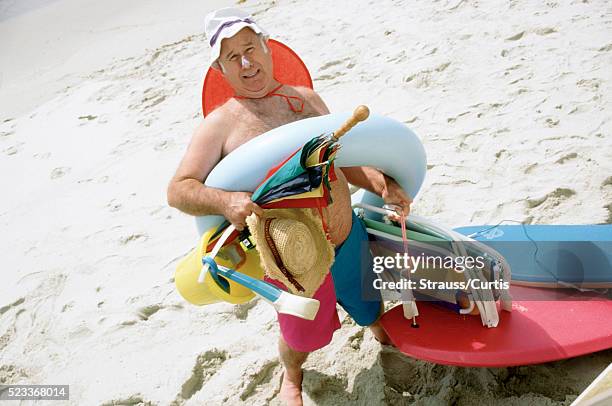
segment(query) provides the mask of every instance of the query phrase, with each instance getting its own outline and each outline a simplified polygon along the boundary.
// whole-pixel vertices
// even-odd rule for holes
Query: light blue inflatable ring
[[[339,140],[341,147],[336,156],[335,166],[340,167],[363,166],[376,167],[395,179],[411,198],[415,198],[423,182],[426,171],[426,156],[425,151],[419,139],[406,125],[393,119],[371,113],[369,118],[358,124]],[[242,145],[222,159],[210,173],[205,182],[206,186],[232,191],[254,191],[271,168],[279,163],[312,138],[323,133],[331,133],[337,129],[350,117],[352,113],[335,113],[328,115],[304,119],[278,127],[259,136]],[[216,215],[195,217],[199,235],[223,222],[223,217]]]

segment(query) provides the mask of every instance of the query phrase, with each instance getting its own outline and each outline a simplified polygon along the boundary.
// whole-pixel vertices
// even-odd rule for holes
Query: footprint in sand
[[[520,39],[524,36],[525,32],[523,31],[520,32],[505,39],[507,41],[516,41]]]
[[[546,206],[551,207],[555,207],[559,205],[564,201],[577,193],[573,190],[568,188],[558,188],[553,191],[549,193],[542,197],[530,199],[527,199],[526,203],[528,208],[532,209],[540,206],[546,202]]]
[[[82,339],[91,336],[94,332],[89,328],[85,322],[84,322],[73,327],[68,331],[68,336],[71,340]]]
[[[234,306],[233,307],[232,311],[235,317],[239,320],[246,320],[248,316],[250,310],[256,306],[258,302],[257,298],[245,303],[236,305]]]
[[[320,70],[318,71],[323,71],[327,70],[332,67],[335,66],[342,64],[344,62],[349,61],[349,64],[353,62],[350,61],[350,58],[342,58],[344,59],[334,60],[326,63],[318,69]]]
[[[66,303],[62,308],[60,312],[63,313],[69,311],[73,309],[75,305],[75,302],[73,301],[69,301],[71,302]]]
[[[97,118],[97,116],[89,114],[90,115],[79,116],[78,119],[80,120],[89,121],[93,120]]]
[[[25,302],[25,298],[20,298],[14,302],[4,306],[0,308],[0,317],[12,309],[16,310],[13,320],[10,323],[5,332],[0,335],[0,352],[3,351],[14,338],[17,333],[17,320],[20,314],[26,310],[24,309],[17,309]],[[0,376],[0,384],[2,380]],[[0,370],[0,374],[1,376],[1,368]]]
[[[554,162],[557,164],[562,164],[569,160],[574,159],[578,157],[578,154],[574,152],[572,153],[570,153],[563,156],[556,161]]]
[[[3,150],[4,153],[8,156],[16,155],[19,151],[19,147],[24,144],[22,143],[20,144],[11,146]]]
[[[0,365],[0,384],[10,384],[15,383],[29,377],[28,373],[23,369],[13,364],[6,364],[4,365]]]
[[[115,212],[119,211],[122,207],[122,205],[118,200],[114,199],[112,199],[108,204],[107,202],[106,206],[110,212]]]
[[[21,297],[23,298],[20,298],[14,302],[9,304],[2,307],[0,307],[0,316],[1,316],[8,311],[13,308],[15,308],[19,306],[25,302],[25,298]]]
[[[59,168],[55,168],[51,171],[50,178],[53,179],[57,179],[64,176],[65,175],[70,172],[71,168],[69,167],[57,167]]]
[[[450,66],[451,62],[445,62],[434,68],[426,69],[420,71],[414,74],[408,76],[404,78],[404,83],[411,83],[416,88],[426,88],[430,87],[432,83],[435,83],[435,78],[438,74],[443,72]]]
[[[359,350],[363,342],[365,330],[363,328],[359,328],[357,332],[348,338],[348,344],[351,348],[355,350]]]
[[[342,376],[332,376],[314,371],[311,371],[307,374],[305,374],[303,384],[303,389],[316,404],[323,403],[325,400],[342,398],[345,399],[349,395],[347,378]]]
[[[523,67],[521,64],[516,64],[506,69],[504,73],[504,76],[506,76],[510,75],[514,71]]]
[[[495,153],[496,160],[500,159],[503,156],[507,156],[508,154],[506,149],[501,149]]]
[[[174,403],[181,404],[191,398],[196,393],[201,390],[205,383],[218,372],[228,357],[227,352],[214,349],[198,355],[194,366],[188,379],[182,384],[180,391],[177,395]]]
[[[244,401],[262,389],[261,386],[270,382],[274,376],[276,371],[280,364],[278,359],[264,361],[263,365],[254,367],[255,371],[251,373],[247,371],[247,375],[243,382],[245,387],[240,395],[240,399]]]
[[[167,95],[163,94],[161,90],[159,90],[152,88],[148,88],[150,89],[145,90],[143,99],[137,104],[133,104],[127,107],[130,109],[138,109],[142,111],[153,107],[161,103],[166,99]]]
[[[576,82],[576,86],[592,91],[598,91],[602,82],[599,78],[593,78],[591,79],[582,79]]]
[[[539,28],[534,30],[534,32],[538,35],[542,36],[551,34],[557,32],[555,28],[551,27],[542,27],[544,28]]]
[[[333,60],[326,63],[321,66],[318,70],[318,75],[313,79],[316,81],[331,80],[336,79],[342,76],[346,75],[345,69],[351,69],[355,66],[355,62],[354,62],[349,58],[342,58],[344,59]],[[339,66],[343,64],[343,66]]]
[[[144,119],[140,119],[136,122],[139,122],[137,123],[145,127],[150,127],[153,122],[154,121],[150,118],[142,118]]]
[[[598,49],[599,52],[607,52],[612,51],[612,43],[610,43]]]
[[[1,336],[0,334],[0,352],[4,350],[4,349],[13,339],[17,332],[15,323],[13,322]]]
[[[386,61],[387,62],[389,63],[394,62],[402,62],[406,60],[407,56],[406,51],[404,50],[400,50],[396,55],[388,57]]]
[[[547,118],[545,121],[547,126],[551,128],[555,127],[559,124],[560,120],[559,119]]]
[[[148,321],[150,317],[159,311],[164,307],[160,305],[155,304],[157,305],[151,305],[140,308],[137,311],[137,315],[139,319],[144,321]]]
[[[456,116],[452,117],[448,117],[447,119],[447,123],[453,123],[457,121],[457,119],[470,113],[471,111],[468,110],[468,111],[463,112],[459,114]]]
[[[154,148],[157,151],[162,151],[166,150],[174,145],[174,141],[170,139],[166,140],[164,140],[156,144]]]
[[[144,233],[135,233],[137,234],[133,234],[126,236],[122,237],[119,241],[121,245],[125,245],[131,242],[138,241],[138,240],[145,241],[148,239],[148,235]]]

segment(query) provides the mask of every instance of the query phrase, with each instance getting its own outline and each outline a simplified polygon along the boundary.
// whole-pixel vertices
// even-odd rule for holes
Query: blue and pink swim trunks
[[[320,307],[314,320],[310,321],[289,315],[277,314],[282,336],[287,344],[295,351],[304,352],[310,352],[322,348],[331,341],[334,331],[341,327],[336,308],[336,303],[340,304],[355,321],[358,325],[367,326],[372,324],[379,318],[381,307],[380,295],[373,291],[373,282],[376,276],[372,270],[372,257],[368,245],[368,237],[364,224],[353,212],[352,228],[348,237],[335,251],[335,260],[330,273],[312,297],[320,301]],[[286,289],[282,282],[267,278],[266,280],[281,288]],[[374,295],[379,300],[367,300],[363,298],[370,298]]]

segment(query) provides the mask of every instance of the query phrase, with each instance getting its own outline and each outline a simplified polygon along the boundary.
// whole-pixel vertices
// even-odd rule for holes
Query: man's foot
[[[280,391],[280,399],[288,406],[303,406],[302,393],[302,385],[303,373],[304,372],[300,371],[299,376],[294,376],[290,378],[287,373],[283,373],[281,386]]]

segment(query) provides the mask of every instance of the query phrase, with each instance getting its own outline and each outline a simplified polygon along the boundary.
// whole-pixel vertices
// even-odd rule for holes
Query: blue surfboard
[[[491,226],[485,225],[461,227],[455,229],[455,231],[487,244],[504,256],[511,266],[513,284],[530,286],[555,287],[612,288],[612,225],[525,225],[520,224]]]

